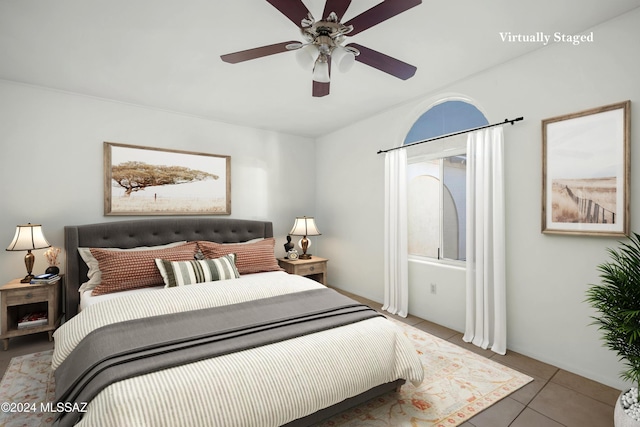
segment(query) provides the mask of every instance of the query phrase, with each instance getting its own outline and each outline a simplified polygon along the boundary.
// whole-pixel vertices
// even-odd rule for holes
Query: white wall
[[[382,302],[383,296],[383,249],[384,159],[376,150],[399,145],[411,123],[430,101],[454,94],[471,98],[492,123],[524,115],[525,121],[505,128],[506,150],[507,231],[508,345],[510,349],[615,387],[623,388],[617,374],[622,368],[614,354],[601,347],[600,334],[590,323],[591,310],[584,302],[587,285],[598,281],[596,266],[607,259],[606,248],[617,246],[617,240],[612,238],[550,235],[541,233],[541,120],[630,99],[632,103],[632,124],[640,124],[640,81],[637,77],[640,57],[634,54],[640,35],[640,8],[593,29],[595,42],[578,46],[553,43],[532,53],[464,80],[434,93],[427,93],[413,101],[319,139],[317,146],[317,220],[324,234],[319,240],[323,256],[330,258],[329,281],[333,285]],[[447,267],[410,263],[410,313],[462,331],[464,327],[464,272]],[[640,227],[640,188],[631,185],[631,229]],[[632,151],[632,171],[640,167],[640,149]],[[640,133],[632,131],[632,148],[640,143]],[[437,295],[431,295],[426,287],[437,282]]]
[[[0,81],[0,142],[2,149],[0,161],[0,243],[8,246],[14,234],[16,225],[29,222],[41,224],[50,244],[63,248],[63,226],[134,218],[103,215],[103,141],[227,155],[231,155],[232,211],[230,217],[273,221],[277,256],[284,256],[285,237],[297,215],[313,215],[315,206],[314,182],[315,164],[306,165],[306,175],[294,174],[295,167],[313,156],[315,143],[311,139],[221,123],[173,113]],[[0,261],[0,279],[2,283],[26,274],[23,259],[25,252],[3,252]],[[34,272],[41,273],[47,267],[42,250],[34,251],[36,258]]]

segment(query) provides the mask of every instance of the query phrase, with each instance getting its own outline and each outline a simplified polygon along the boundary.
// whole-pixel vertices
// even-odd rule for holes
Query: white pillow
[[[81,285],[78,292],[82,292],[87,290],[91,290],[101,283],[102,279],[102,274],[99,268],[99,263],[91,253],[90,248],[84,247],[78,247],[78,252],[87,265],[89,270],[87,275],[89,280]],[[112,251],[125,251],[148,250],[169,248],[187,243],[185,240],[168,244],[148,247],[137,247],[128,249],[114,248],[99,248],[102,249]]]

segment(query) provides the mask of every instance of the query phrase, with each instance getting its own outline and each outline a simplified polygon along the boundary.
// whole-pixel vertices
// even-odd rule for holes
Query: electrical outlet
[[[431,283],[430,286],[430,290],[431,294],[436,294],[437,292],[437,287],[436,283]]]

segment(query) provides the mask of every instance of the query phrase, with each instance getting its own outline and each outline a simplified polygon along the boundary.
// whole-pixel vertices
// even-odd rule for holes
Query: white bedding
[[[416,384],[422,381],[423,369],[411,344],[393,324],[383,317],[368,320],[258,348],[239,352],[122,381],[105,388],[88,406],[88,411],[79,424],[85,426],[117,425],[138,426],[279,426],[361,393],[377,385],[403,378]],[[54,370],[86,334],[103,325],[135,318],[229,304],[322,287],[315,281],[281,272],[243,276],[239,279],[158,290],[150,289],[90,305],[54,333],[56,344],[52,363]]]
[[[80,291],[80,311],[81,311],[92,305],[96,304],[100,302],[122,297],[128,295],[139,293],[152,292],[159,290],[164,289],[164,286],[158,286],[156,287],[152,287],[136,289],[121,292],[111,293],[100,295],[94,296],[91,290]]]

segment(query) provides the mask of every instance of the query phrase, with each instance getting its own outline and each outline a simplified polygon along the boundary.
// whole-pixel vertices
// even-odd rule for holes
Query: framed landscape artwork
[[[231,213],[230,156],[183,151],[104,142],[104,215],[227,215]]]
[[[542,121],[543,150],[542,233],[615,236],[624,236],[629,234],[630,118],[630,100],[585,111],[548,119]]]

